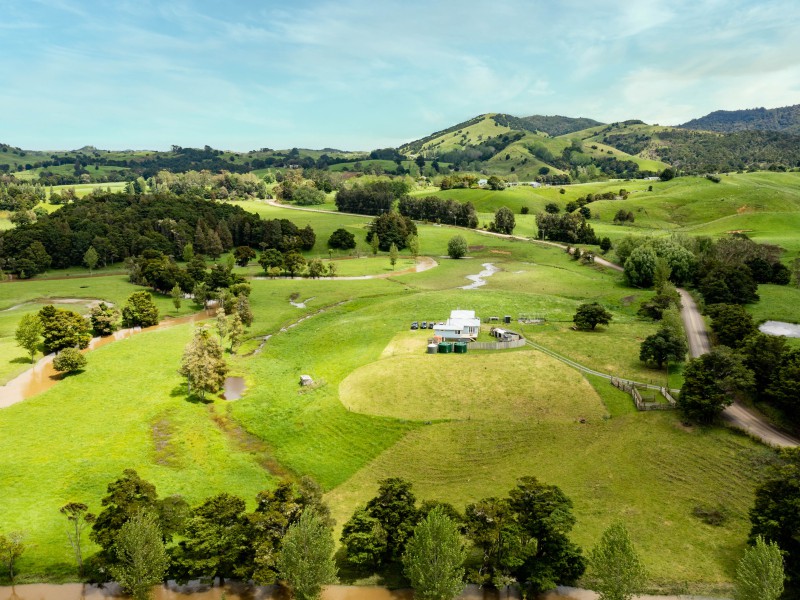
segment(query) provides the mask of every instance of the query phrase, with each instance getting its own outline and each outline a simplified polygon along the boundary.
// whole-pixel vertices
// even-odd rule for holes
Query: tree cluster
[[[463,203],[453,199],[446,199],[436,196],[427,196],[422,198],[405,196],[399,199],[398,212],[402,215],[414,220],[454,225],[471,228],[476,228],[478,224],[478,218],[473,205],[469,202]]]
[[[81,265],[90,247],[94,248],[100,265],[105,265],[152,251],[168,256],[182,256],[185,244],[192,244],[195,251],[215,258],[237,246],[306,250],[313,248],[316,238],[310,226],[301,229],[287,219],[265,220],[236,206],[192,197],[178,197],[171,194],[137,195],[97,193],[64,205],[50,215],[0,234],[0,257],[6,270],[28,276],[41,272],[51,266],[62,268]]]
[[[396,478],[381,481],[377,496],[357,510],[343,528],[341,541],[345,549],[348,562],[366,573],[385,572],[394,567],[413,550],[412,537],[416,527],[430,515],[445,515],[459,526],[475,551],[467,563],[467,579],[472,582],[500,587],[516,581],[528,591],[537,592],[573,581],[582,575],[586,565],[580,549],[567,537],[575,522],[571,502],[557,486],[544,484],[533,477],[523,477],[505,498],[488,498],[467,506],[463,516],[450,506],[427,502],[418,507],[409,482]]]
[[[565,214],[539,213],[536,218],[539,239],[562,242],[570,244],[596,244],[598,240],[592,227],[586,221],[585,217],[581,214],[563,213]]]
[[[87,563],[92,579],[105,581],[110,577],[125,579],[125,572],[137,564],[144,567],[136,579],[143,580],[148,573],[159,573],[153,584],[166,576],[182,582],[198,578],[223,581],[230,578],[252,580],[261,585],[275,583],[286,578],[292,586],[309,585],[308,566],[298,568],[296,536],[307,536],[306,551],[326,535],[329,539],[328,550],[316,555],[321,560],[331,560],[333,543],[328,509],[322,501],[320,487],[307,477],[298,484],[281,483],[273,490],[257,494],[254,511],[248,513],[244,500],[228,493],[217,494],[192,507],[180,496],[159,497],[154,485],[140,477],[137,472],[128,468],[120,478],[110,483],[99,514],[86,516],[85,505],[77,505],[80,509],[65,512],[74,536],[74,528],[91,525],[89,536],[101,549]],[[131,556],[148,550],[155,553],[156,559],[136,563]],[[333,583],[328,570],[318,585]],[[142,536],[146,541],[135,542],[134,536]],[[151,521],[146,527],[140,527],[143,519]],[[291,550],[283,553],[284,546],[291,546]]]
[[[410,218],[393,211],[382,214],[374,219],[369,226],[369,230],[366,239],[368,243],[372,243],[373,240],[377,240],[377,248],[383,251],[388,251],[393,243],[399,251],[407,247],[409,238],[417,235],[417,230],[416,226]]]
[[[352,187],[340,189],[337,193],[335,200],[338,210],[342,212],[349,212],[375,216],[388,212],[393,208],[395,201],[408,193],[409,189],[408,184],[402,179],[380,179],[364,183],[356,183]]]

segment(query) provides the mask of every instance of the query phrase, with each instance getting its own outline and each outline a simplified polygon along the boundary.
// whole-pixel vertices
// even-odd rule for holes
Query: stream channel
[[[41,393],[56,385],[60,379],[59,373],[55,371],[52,364],[54,353],[41,359],[31,368],[25,371],[0,388],[0,408],[5,408]],[[201,311],[193,314],[171,319],[165,319],[157,325],[145,328],[138,327],[119,330],[108,336],[93,338],[85,351],[94,350],[110,343],[128,338],[139,333],[160,330],[187,323],[193,323],[213,317],[213,313],[209,311]]]

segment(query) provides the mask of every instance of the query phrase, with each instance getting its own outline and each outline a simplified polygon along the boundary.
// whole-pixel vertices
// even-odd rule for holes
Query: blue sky
[[[606,122],[636,118],[652,123],[675,125],[716,110],[800,104],[800,4],[795,0],[598,0],[528,1],[344,0],[328,1],[4,0],[0,8],[0,141],[29,149],[70,149],[89,144],[108,149],[167,149],[171,144],[240,150],[297,147],[359,149],[393,146],[486,112],[583,116]]]

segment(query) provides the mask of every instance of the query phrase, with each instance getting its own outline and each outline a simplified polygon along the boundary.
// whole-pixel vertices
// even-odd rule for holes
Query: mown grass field
[[[86,371],[56,384],[50,391],[0,412],[0,509],[3,530],[26,529],[32,547],[19,563],[22,579],[69,579],[73,571],[58,508],[68,501],[85,501],[97,512],[106,485],[130,466],[155,483],[161,495],[182,493],[193,503],[223,489],[252,501],[257,490],[273,486],[278,477],[311,475],[324,486],[339,528],[357,505],[372,497],[381,478],[398,475],[412,481],[419,498],[446,500],[461,508],[468,502],[505,493],[519,476],[533,475],[562,487],[575,503],[575,540],[588,549],[612,521],[623,518],[645,557],[652,588],[675,589],[686,583],[696,593],[728,589],[746,540],[754,488],[773,451],[726,429],[687,429],[674,413],[636,413],[630,398],[599,378],[585,377],[533,349],[434,356],[423,354],[428,332],[408,331],[411,320],[444,320],[453,308],[472,309],[481,317],[525,314],[547,318],[546,325],[513,325],[535,341],[597,369],[657,381],[667,375],[639,364],[638,345],[657,325],[636,318],[637,305],[652,293],[625,287],[619,272],[578,264],[557,248],[427,224],[419,226],[421,253],[435,257],[440,266],[424,272],[361,280],[257,279],[250,298],[256,319],[238,355],[229,357],[232,373],[244,377],[248,388],[241,401],[190,402],[177,370],[183,348],[192,335],[188,324],[136,336],[90,353]],[[101,298],[120,304],[134,288],[123,275],[78,277],[0,284],[0,309],[43,298]],[[336,227],[352,228],[365,255],[365,218],[296,211],[254,202],[245,206],[269,218],[287,218],[316,229],[320,257],[329,257],[321,243]],[[594,332],[571,331],[570,321],[578,304],[596,300],[613,312],[613,323]],[[793,299],[787,288],[761,286],[765,304],[751,307],[762,318],[778,318],[791,310]],[[338,261],[340,275],[380,274],[390,265],[386,256]],[[695,507],[726,509],[728,520],[720,527],[707,526],[691,514]],[[446,242],[457,232],[468,238],[469,259],[446,259]],[[500,268],[481,289],[460,290],[487,262]],[[0,316],[7,337],[23,312]],[[0,354],[0,366],[9,374],[15,367],[12,353]],[[302,389],[297,382],[302,374],[312,375],[317,385]],[[307,305],[299,309],[288,302],[294,294]],[[171,313],[170,298],[158,298],[159,306]],[[564,200],[556,189],[535,192],[556,198]],[[250,355],[268,334],[260,353]]]

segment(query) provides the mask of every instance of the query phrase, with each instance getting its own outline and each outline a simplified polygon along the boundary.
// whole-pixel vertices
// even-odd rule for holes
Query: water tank
[[[446,342],[440,342],[438,345],[438,352],[441,353],[452,353],[452,343]]]
[[[507,315],[505,315],[504,318],[504,323],[506,324],[510,324],[511,322],[511,316]]]
[[[438,350],[438,347],[436,343],[432,343],[427,345],[427,353],[430,354],[436,354]]]
[[[463,342],[456,342],[454,345],[454,352],[460,354],[467,353],[468,346],[467,343]]]

